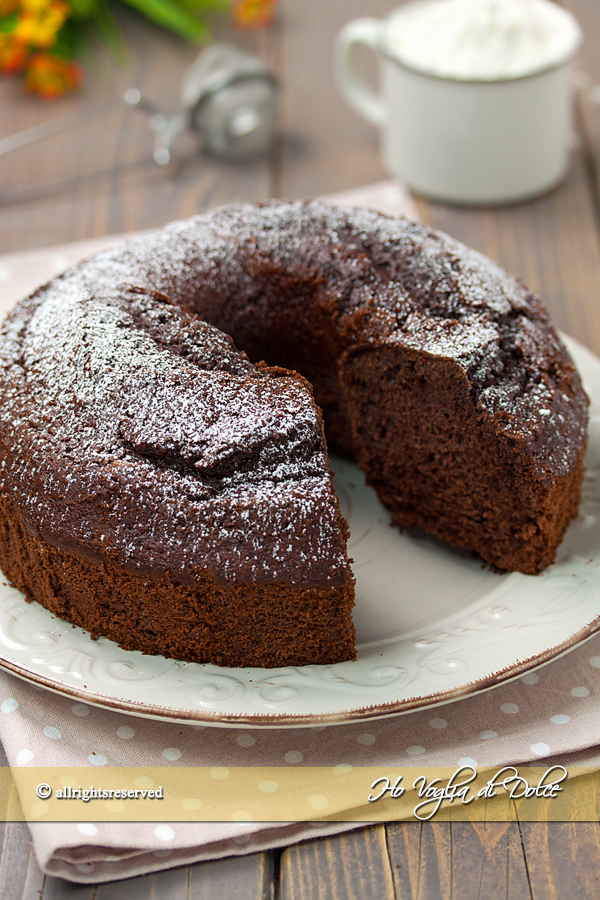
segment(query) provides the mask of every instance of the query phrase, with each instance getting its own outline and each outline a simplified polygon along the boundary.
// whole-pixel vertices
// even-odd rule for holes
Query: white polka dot
[[[46,726],[44,729],[44,734],[49,738],[53,740],[59,740],[61,737],[61,733],[59,729],[55,727],[51,726]]]
[[[337,764],[333,770],[335,775],[342,775],[349,774],[352,770],[352,766],[348,764]]]
[[[8,698],[3,701],[0,709],[2,713],[7,714],[14,712],[18,707],[18,702],[12,698]]]
[[[104,755],[97,753],[93,753],[88,755],[88,760],[92,765],[99,766],[103,766],[107,764],[107,759]]]
[[[551,749],[549,745],[543,742],[532,744],[530,748],[535,755],[540,757],[548,755],[550,753]]]
[[[264,793],[273,793],[277,791],[279,786],[275,781],[263,781],[258,784],[258,790]]]
[[[426,752],[425,748],[419,745],[414,745],[406,748],[406,753],[411,756],[420,755]]]
[[[241,845],[246,843],[250,841],[251,837],[251,835],[247,834],[244,834],[237,836],[232,839],[235,843]]]
[[[500,710],[507,715],[512,715],[519,712],[519,706],[514,703],[505,703],[500,705]]]
[[[469,757],[463,757],[458,760],[458,766],[469,766],[473,768],[477,768],[478,764],[473,758]]]
[[[253,817],[245,810],[236,810],[231,816],[231,821],[232,821],[238,824],[247,825],[253,821]]]
[[[93,872],[95,867],[93,863],[79,863],[74,866],[80,873],[87,874]]]
[[[117,728],[116,733],[118,737],[124,740],[129,740],[135,736],[135,730],[131,727],[126,725]]]
[[[143,789],[152,789],[154,786],[154,781],[150,778],[143,776],[135,778],[134,783],[138,788]]]
[[[10,267],[5,264],[0,264],[0,281],[6,281],[10,280],[11,276],[11,271]]]
[[[181,805],[186,809],[191,810],[195,810],[199,809],[202,805],[202,803],[199,799],[195,798],[186,798],[181,801]]]
[[[163,841],[169,841],[173,840],[175,836],[175,832],[173,828],[166,824],[160,824],[154,828],[154,833],[157,838]]]
[[[328,805],[328,799],[324,795],[320,794],[313,794],[308,797],[308,803],[312,808],[317,810],[321,810],[325,809]]]
[[[24,765],[32,759],[34,755],[33,752],[28,749],[22,749],[18,754],[16,758],[17,765]]]
[[[236,743],[241,747],[251,747],[256,743],[256,739],[252,736],[248,734],[240,734],[236,739]]]
[[[210,775],[213,779],[218,780],[223,780],[229,778],[229,769],[225,767],[213,767],[210,771]]]
[[[445,729],[448,725],[448,721],[442,718],[434,718],[429,721],[429,726],[434,729]]]
[[[367,746],[371,745],[375,743],[376,739],[375,735],[368,733],[363,733],[356,738],[357,742],[362,745]]]
[[[590,658],[589,662],[592,667],[596,668],[600,668],[600,656],[593,656],[595,657]]]
[[[287,763],[291,764],[295,764],[300,763],[303,759],[303,754],[299,751],[293,750],[295,751],[290,751],[285,754],[284,758]]]
[[[177,748],[172,747],[164,749],[162,754],[164,758],[173,761],[177,760],[181,758],[182,754],[181,750]]]
[[[498,737],[498,733],[492,730],[485,730],[479,734],[479,738],[482,740],[490,740]]]
[[[570,721],[570,716],[563,714],[556,714],[551,717],[551,721],[555,724],[561,725],[566,724]]]
[[[76,703],[71,708],[72,713],[76,716],[81,717],[85,717],[89,715],[90,709],[86,704]]]
[[[33,804],[30,811],[33,819],[42,818],[48,814],[49,808],[46,802],[39,802]]]
[[[590,692],[589,689],[583,686],[577,686],[572,689],[570,693],[573,697],[582,698],[589,696]]]
[[[74,788],[78,787],[78,781],[77,781],[69,776],[64,775],[60,777],[58,784],[62,787],[70,787]]]
[[[70,787],[75,788],[79,786],[79,782],[69,776],[61,775],[58,781],[58,787]]]
[[[83,835],[91,837],[98,834],[98,829],[95,824],[89,823],[79,823],[77,826],[77,830]]]
[[[534,673],[529,673],[522,676],[521,681],[526,684],[531,685],[537,684],[540,679],[538,674]]]

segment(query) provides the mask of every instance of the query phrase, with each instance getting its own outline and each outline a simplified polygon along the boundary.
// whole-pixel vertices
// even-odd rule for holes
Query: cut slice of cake
[[[228,666],[276,666],[335,662],[355,658],[353,617],[354,583],[346,552],[348,531],[332,487],[321,416],[307,381],[294,372],[251,364],[226,335],[188,313],[159,293],[130,290],[95,297],[71,294],[66,283],[22,304],[4,325],[1,446],[4,475],[0,545],[0,567],[16,586],[60,617],[118,641],[124,648]]]

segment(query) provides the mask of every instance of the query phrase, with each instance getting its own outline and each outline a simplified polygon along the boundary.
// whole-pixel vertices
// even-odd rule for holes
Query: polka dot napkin
[[[126,766],[367,766],[450,766],[470,764],[480,768],[555,759],[565,764],[600,766],[600,634],[563,657],[518,680],[450,704],[389,719],[342,726],[281,731],[184,726],[145,720],[96,708],[50,693],[0,671],[0,736],[11,767]],[[79,882],[111,881],[172,866],[290,844],[303,838],[333,833],[356,827],[353,823],[143,823],[115,824],[109,823],[36,823],[30,826],[39,863],[46,872]],[[112,238],[0,258],[1,314],[24,293],[68,266],[116,241]],[[409,197],[395,183],[385,182],[329,199],[417,217]]]

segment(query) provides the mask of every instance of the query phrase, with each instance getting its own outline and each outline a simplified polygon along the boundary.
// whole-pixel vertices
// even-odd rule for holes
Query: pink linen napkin
[[[600,758],[594,746],[600,742],[600,634],[562,658],[515,681],[450,704],[389,719],[331,727],[286,730],[240,729],[173,725],[111,712],[60,697],[0,671],[0,734],[10,766],[126,766],[362,766],[473,765],[479,768],[554,758],[580,765],[598,765]],[[196,823],[165,824],[43,823],[30,825],[37,857],[45,872],[79,882],[109,881],[196,861],[252,852],[355,827],[354,823]],[[0,278],[4,309],[37,284],[118,239],[104,238],[71,246],[0,257]],[[332,197],[330,201],[374,208],[383,212],[417,217],[410,197],[395,182],[384,182]]]

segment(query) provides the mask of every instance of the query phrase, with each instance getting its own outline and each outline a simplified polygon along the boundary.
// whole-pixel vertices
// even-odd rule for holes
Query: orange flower
[[[13,75],[23,71],[28,55],[27,48],[21,43],[15,40],[12,34],[8,33],[0,33],[0,73],[9,75]]]
[[[55,99],[61,95],[77,88],[81,81],[82,75],[81,68],[74,63],[46,53],[40,53],[33,57],[28,67],[26,75],[26,86],[29,91],[40,94],[47,99]]]
[[[22,0],[22,11],[15,28],[12,32],[17,40],[34,47],[47,48],[53,46],[56,41],[56,33],[61,28],[70,12],[70,6],[63,0]]]
[[[278,0],[234,0],[233,9],[233,17],[237,26],[245,29],[268,26],[273,22],[275,14],[275,7]]]

